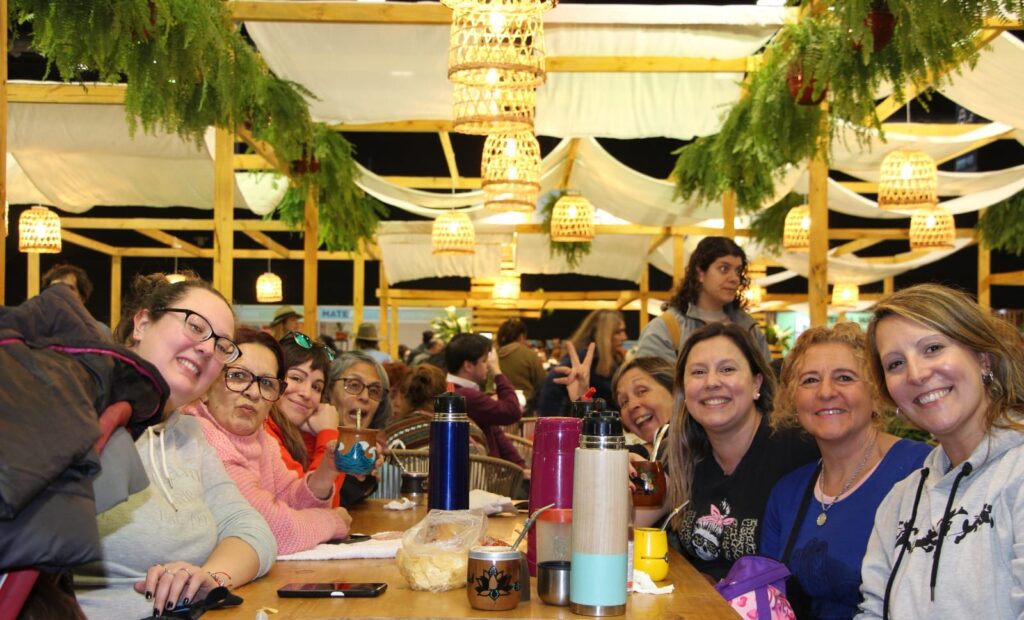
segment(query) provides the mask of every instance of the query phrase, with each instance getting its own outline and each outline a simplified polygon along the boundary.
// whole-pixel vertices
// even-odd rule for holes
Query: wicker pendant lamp
[[[588,200],[575,191],[570,191],[561,197],[554,205],[550,225],[551,242],[589,242],[593,240],[595,227],[594,220],[594,208]]]
[[[448,76],[452,82],[477,86],[496,86],[499,82],[534,88],[545,81],[545,58],[542,16],[529,0],[506,0],[502,6],[484,5],[455,9],[450,32]]]
[[[514,76],[506,77],[498,76],[498,82],[492,86],[484,87],[461,84],[454,84],[453,123],[453,130],[460,133],[486,135],[501,132],[533,131],[536,95],[534,87],[517,83]]]
[[[809,234],[811,221],[809,209],[807,205],[802,205],[793,208],[789,211],[785,219],[783,239],[783,248],[789,251],[808,251],[810,245]]]
[[[848,283],[838,283],[833,286],[831,301],[832,306],[843,307],[855,307],[859,301],[859,288],[856,284]]]
[[[748,307],[755,307],[762,304],[764,296],[764,288],[760,285],[755,283],[750,285],[744,293],[744,295]]]
[[[458,211],[445,211],[435,219],[432,229],[432,254],[437,255],[471,255],[475,253],[475,233],[472,223],[466,214]]]
[[[174,266],[172,274],[166,274],[165,278],[169,283],[174,284],[185,281],[187,279],[185,275],[178,272],[178,259],[176,256],[174,259]]]
[[[19,251],[29,253],[59,253],[62,248],[61,228],[59,216],[48,208],[41,206],[34,206],[22,213],[19,219]]]
[[[936,205],[931,207],[917,210],[912,217],[909,236],[911,250],[924,250],[955,249],[954,239],[956,235],[954,218],[951,212],[944,207]]]
[[[884,209],[913,209],[931,207],[937,203],[937,166],[932,157],[920,151],[905,149],[899,149],[888,154],[882,162],[878,190],[878,207]]]
[[[268,267],[267,271],[258,277],[256,283],[256,297],[258,303],[274,303],[281,302],[283,298],[282,281],[281,277],[271,271],[271,262],[268,258]]]
[[[521,279],[520,274],[513,270],[502,269],[492,289],[492,297],[495,302],[495,306],[505,308],[515,307],[521,292]]]
[[[540,189],[540,148],[537,140],[531,131],[494,134],[485,139],[481,167],[482,186],[484,191],[486,208],[499,211],[532,212],[536,207]]]

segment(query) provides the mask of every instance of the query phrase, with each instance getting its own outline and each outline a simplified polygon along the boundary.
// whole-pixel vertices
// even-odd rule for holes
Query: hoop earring
[[[986,368],[981,373],[983,384],[988,385],[992,384],[994,380],[994,374],[991,369]]]
[[[902,414],[899,407],[896,407],[895,412],[895,416],[897,417],[901,417],[902,415]]]

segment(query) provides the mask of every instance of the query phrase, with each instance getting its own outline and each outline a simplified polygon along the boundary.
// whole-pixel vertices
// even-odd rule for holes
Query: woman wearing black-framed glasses
[[[214,383],[202,400],[187,407],[187,412],[199,419],[206,437],[224,463],[228,473],[238,486],[246,500],[263,515],[277,538],[279,554],[287,554],[305,550],[327,540],[346,537],[351,518],[344,508],[331,509],[335,478],[338,472],[332,459],[324,459],[310,476],[302,476],[288,469],[282,460],[278,443],[265,429],[264,423],[274,403],[279,400],[286,389],[283,353],[279,344],[268,334],[249,329],[240,329],[236,338],[245,357],[225,368],[222,381]]]

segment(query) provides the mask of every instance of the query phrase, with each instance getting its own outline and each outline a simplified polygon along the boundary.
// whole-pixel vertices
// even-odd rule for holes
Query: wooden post
[[[883,279],[883,295],[891,295],[894,291],[894,277],[890,276]]]
[[[676,284],[682,280],[685,270],[685,251],[684,246],[685,240],[685,236],[681,234],[673,235],[673,279]]]
[[[26,300],[39,294],[40,288],[40,254],[36,252],[26,252],[27,262],[27,281]]]
[[[5,52],[0,59],[0,154],[4,155],[0,160],[0,208],[3,212],[0,216],[0,306],[5,305],[6,283],[6,261],[7,233],[5,219],[9,216],[7,202],[7,174],[6,165],[8,116],[7,111],[7,86],[8,64],[7,54]],[[7,51],[8,45],[7,31],[8,23],[8,0],[0,0],[0,49]]]
[[[111,256],[111,275],[110,298],[110,327],[112,332],[115,330],[120,319],[121,310],[122,270],[122,256]]]
[[[643,262],[640,283],[640,291],[639,300],[640,304],[639,319],[639,330],[642,332],[647,326],[649,319],[648,307],[649,291],[650,287],[649,282],[649,265],[647,261]]]
[[[233,132],[217,127],[215,135],[214,186],[214,227],[213,240],[214,244],[213,285],[229,302],[233,303],[233,288],[234,212],[234,171],[233,166],[234,144]]]
[[[389,305],[388,285],[383,262],[381,261],[379,265],[379,322],[380,337],[385,341],[382,343],[378,343],[378,348],[384,352],[390,352],[398,347],[392,344],[389,327],[389,319],[388,315]],[[393,359],[396,355],[392,353]]]
[[[735,224],[737,197],[735,191],[727,190],[723,195],[722,199],[723,215],[724,224],[723,229],[723,235],[730,238],[735,238]]]
[[[397,304],[390,304],[389,308],[391,315],[389,341],[391,344],[391,349],[389,352],[395,361],[402,361],[398,359],[398,347],[399,343],[398,336],[398,317],[399,311]]]
[[[827,258],[829,233],[828,228],[828,167],[825,160],[826,136],[819,148],[819,152],[809,164],[810,185],[809,190],[809,200],[811,224],[809,234],[810,240],[808,286],[808,296],[810,320],[811,326],[826,326],[829,299]]]
[[[978,255],[977,282],[978,289],[977,292],[977,300],[979,305],[986,309],[991,309],[991,283],[990,279],[991,271],[991,251],[983,246],[982,240],[979,237],[977,241]],[[979,219],[985,216],[985,209],[979,211]]]
[[[360,242],[359,247],[358,254],[353,260],[353,324],[352,329],[353,335],[358,328],[359,324],[363,322],[365,278],[365,263],[366,257],[362,242]],[[354,347],[354,340],[352,344]]]
[[[303,299],[304,331],[313,337],[319,337],[317,290],[318,292],[318,276],[317,269],[318,265],[317,252],[319,244],[318,233],[318,189],[313,183],[308,187],[305,200],[304,219]]]

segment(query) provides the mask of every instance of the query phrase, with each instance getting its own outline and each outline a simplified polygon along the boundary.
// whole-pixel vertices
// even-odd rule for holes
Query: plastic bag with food
[[[468,562],[468,551],[480,541],[487,529],[487,517],[477,511],[462,510],[458,511],[431,510],[426,517],[403,535],[402,544],[396,555],[399,571],[413,590],[440,592],[465,587]]]

